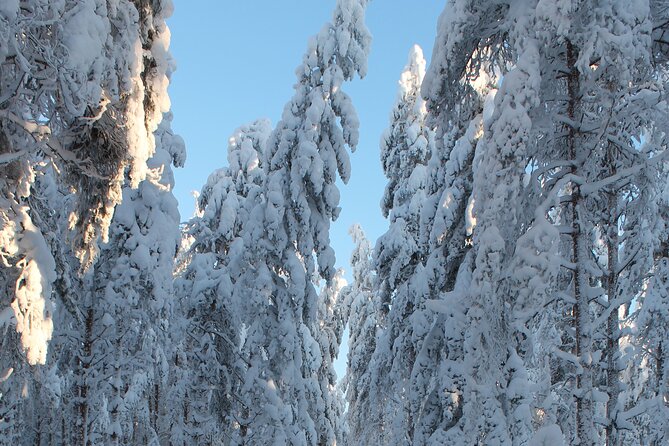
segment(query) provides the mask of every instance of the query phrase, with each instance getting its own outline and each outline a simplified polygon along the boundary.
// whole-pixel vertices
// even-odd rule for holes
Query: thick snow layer
[[[70,16],[65,26],[68,31],[64,40],[64,43],[68,51],[68,62],[69,68],[76,72],[83,73],[88,72],[94,64],[104,53],[103,49],[108,35],[107,25],[103,17],[99,16],[96,12],[96,5],[94,0],[85,0],[80,2],[75,13]]]
[[[23,208],[21,212],[23,232],[18,236],[19,240],[20,252],[24,252],[24,259],[18,263],[22,269],[15,289],[15,298],[12,302],[16,324],[16,329],[21,335],[21,343],[30,364],[42,364],[46,363],[47,348],[53,332],[51,294],[51,285],[56,280],[55,263],[48,246],[41,233],[33,224],[27,212],[27,208]]]

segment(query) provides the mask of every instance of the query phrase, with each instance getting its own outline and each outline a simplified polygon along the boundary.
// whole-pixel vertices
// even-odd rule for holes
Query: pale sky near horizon
[[[331,16],[336,0],[242,0],[174,0],[175,12],[168,21],[171,31],[171,52],[178,65],[169,89],[174,114],[173,129],[185,139],[188,159],[184,168],[176,169],[174,194],[178,198],[182,222],[190,218],[194,209],[193,191],[199,191],[212,171],[226,165],[228,138],[237,127],[259,118],[269,118],[274,125],[279,120],[285,103],[292,97],[296,68],[301,62],[309,38],[317,33]],[[360,222],[372,244],[388,228],[379,205],[386,184],[379,158],[379,144],[382,132],[388,126],[391,109],[396,97],[398,80],[413,44],[421,45],[429,65],[439,15],[444,8],[445,0],[372,0],[367,8],[366,21],[373,37],[367,76],[344,85],[342,89],[350,95],[360,118],[360,141],[356,152],[351,155],[351,179],[347,185],[340,185],[342,213],[331,229],[331,242],[337,257],[337,266],[349,270],[349,259],[353,246],[347,231],[352,224]],[[341,354],[336,367],[341,378],[345,356]]]

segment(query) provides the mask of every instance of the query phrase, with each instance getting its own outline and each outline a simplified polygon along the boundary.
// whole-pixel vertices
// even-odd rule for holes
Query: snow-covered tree
[[[523,223],[521,203],[522,181],[526,164],[526,150],[532,140],[530,111],[538,104],[539,64],[537,48],[531,36],[523,35],[533,27],[531,19],[519,12],[509,31],[512,49],[517,55],[514,68],[507,72],[495,96],[493,114],[485,120],[481,140],[477,143],[473,189],[475,226],[473,237],[473,246],[476,253],[467,305],[466,324],[464,335],[464,373],[465,377],[463,417],[466,442],[473,444],[525,444],[531,436],[531,423],[527,391],[527,372],[518,351],[516,318],[514,311],[517,303],[514,291],[509,289],[505,271],[513,252],[513,247]]]
[[[635,415],[621,426],[619,437],[624,445],[639,444],[660,445],[669,438],[669,413],[667,409],[669,376],[666,365],[668,358],[667,347],[667,324],[669,297],[669,216],[667,179],[666,173],[662,176],[665,187],[654,216],[660,217],[657,221],[660,227],[653,257],[653,268],[647,279],[643,281],[644,289],[637,297],[628,310],[630,315],[622,329],[629,329],[633,333],[626,338],[621,348],[625,359],[631,359],[623,372],[626,385],[621,393],[619,410],[628,409]]]
[[[39,346],[45,339],[32,339],[35,341],[33,353],[43,354],[46,365],[30,364],[30,353],[26,356],[22,348],[22,333],[17,333],[12,326],[14,312],[10,304],[16,290],[13,279],[6,280],[16,271],[3,265],[0,272],[3,287],[7,287],[3,293],[2,305],[4,309],[2,315],[3,335],[0,341],[0,414],[0,445],[21,444],[40,444],[57,443],[60,439],[58,411],[62,397],[63,381],[54,362],[48,360],[57,356],[51,345],[48,351],[41,351]],[[30,196],[26,200],[26,210],[31,213],[40,226],[46,252],[62,253],[60,248],[62,229],[67,226],[67,214],[62,212],[66,202],[64,194],[57,187],[51,164],[43,163],[36,167],[38,174],[35,178]],[[56,278],[53,288],[56,293],[60,292],[63,278],[68,275],[68,257],[68,253],[60,257],[54,256],[53,268]],[[57,326],[61,319],[53,312],[49,322]],[[39,319],[28,319],[23,322],[36,323],[34,329],[39,329]],[[77,267],[76,260],[72,257],[72,264]],[[52,217],[45,221],[42,216]],[[63,304],[67,306],[67,301],[63,298]]]
[[[0,10],[1,33],[0,38],[0,95],[3,105],[0,116],[3,179],[2,230],[4,241],[2,251],[3,263],[8,270],[7,279],[19,285],[14,304],[16,329],[22,334],[21,341],[30,363],[44,362],[47,343],[52,335],[51,292],[56,277],[54,253],[44,249],[41,221],[48,225],[49,215],[38,216],[26,204],[41,163],[54,163],[53,173],[59,184],[75,193],[70,220],[71,232],[60,237],[72,241],[75,253],[86,270],[94,261],[99,239],[105,240],[115,205],[119,203],[127,170],[133,187],[137,187],[146,175],[148,159],[152,156],[155,144],[153,134],[169,105],[167,81],[171,63],[167,47],[170,39],[164,19],[171,14],[171,2],[122,1],[108,4],[98,0],[80,2],[69,0],[61,2],[5,2]]]
[[[669,411],[667,407],[669,374],[667,372],[667,333],[666,326],[668,314],[669,284],[667,257],[664,256],[658,260],[646,294],[643,299],[643,305],[636,319],[637,333],[638,339],[634,342],[637,355],[633,364],[633,369],[629,371],[631,392],[628,392],[632,407],[637,407],[637,418],[632,420],[632,429],[628,424],[620,426],[630,431],[623,431],[621,437],[625,440],[625,444],[639,444],[660,445],[669,438]]]
[[[98,390],[106,396],[109,421],[107,442],[114,444],[133,442],[157,442],[163,427],[166,405],[165,397],[170,349],[168,334],[174,299],[172,287],[172,271],[179,240],[179,215],[176,201],[171,192],[174,184],[171,165],[181,166],[185,158],[183,141],[172,133],[164,120],[156,133],[159,144],[148,165],[147,179],[136,189],[125,188],[123,201],[117,208],[110,230],[110,241],[102,247],[100,265],[95,266],[94,282],[107,283],[101,295],[95,296],[97,311],[102,314],[103,333],[99,335],[102,351],[99,355],[110,358],[102,361],[113,376],[110,387]]]
[[[281,444],[304,445],[327,444],[333,436],[327,424],[321,423],[334,395],[321,392],[318,375],[324,356],[319,345],[321,327],[318,318],[320,304],[314,283],[317,273],[330,284],[334,274],[334,254],[329,241],[329,222],[338,216],[339,195],[335,181],[339,175],[346,182],[350,173],[347,147],[355,148],[358,137],[358,121],[349,97],[342,90],[342,84],[357,74],[365,75],[370,38],[364,23],[365,0],[341,0],[336,3],[333,18],[311,42],[298,70],[294,96],[285,107],[282,117],[268,140],[265,156],[267,177],[264,190],[265,203],[261,203],[246,229],[240,274],[237,283],[245,285],[237,289],[255,309],[242,345],[242,355],[249,360],[243,388],[253,397],[253,404],[246,407],[250,415],[239,422],[244,425],[237,442],[245,444]]]
[[[117,209],[111,224],[109,241],[101,246],[99,258],[83,279],[73,314],[61,319],[64,326],[59,328],[55,341],[60,371],[66,382],[65,387],[68,396],[61,401],[63,420],[68,420],[60,441],[84,445],[102,442],[109,444],[157,443],[164,430],[167,407],[165,399],[170,349],[168,335],[174,297],[172,289],[172,273],[179,237],[177,202],[171,192],[174,182],[171,165],[180,166],[185,159],[183,141],[171,133],[168,116],[155,134],[159,144],[150,161],[146,179],[135,190],[128,185],[123,189],[124,199]]]
[[[347,444],[372,444],[381,425],[381,421],[372,417],[379,413],[371,407],[372,402],[370,398],[371,381],[370,372],[373,367],[370,363],[375,349],[379,325],[378,319],[380,312],[378,294],[375,287],[376,282],[372,260],[372,248],[360,225],[353,225],[349,231],[355,245],[350,262],[352,271],[353,283],[345,287],[341,292],[343,319],[347,323],[349,334],[347,369],[344,381],[347,402],[346,421],[348,429],[347,436]]]
[[[247,359],[240,353],[243,331],[253,316],[247,309],[251,304],[233,292],[239,281],[243,239],[245,226],[253,221],[252,211],[262,202],[265,175],[262,162],[264,146],[271,130],[269,121],[260,120],[237,129],[229,140],[228,153],[229,166],[218,170],[211,174],[198,199],[198,215],[187,224],[187,234],[193,241],[187,253],[187,262],[178,282],[181,310],[186,318],[185,325],[174,330],[182,340],[175,353],[179,358],[180,368],[189,378],[184,382],[175,381],[172,386],[185,386],[184,390],[173,387],[172,392],[184,399],[172,403],[189,406],[176,415],[178,429],[185,440],[208,444],[216,444],[235,436],[235,424],[242,424],[240,402],[244,402],[243,387],[243,376],[247,367]]]
[[[411,373],[410,401],[413,420],[413,444],[441,444],[462,441],[464,395],[463,342],[467,301],[473,258],[468,254],[472,232],[476,222],[472,215],[473,165],[476,144],[481,136],[484,106],[488,105],[486,115],[490,115],[492,91],[497,73],[496,61],[502,57],[495,45],[501,41],[504,32],[494,23],[504,12],[503,5],[471,1],[448,2],[440,18],[431,65],[428,69],[421,90],[427,105],[426,123],[435,129],[435,140],[427,166],[426,198],[421,211],[419,238],[425,252],[424,267],[417,270],[412,280],[418,300],[427,303],[415,311],[411,322],[416,338],[416,355]]]
[[[422,206],[425,201],[427,173],[426,166],[433,138],[432,132],[425,124],[426,112],[425,103],[420,96],[420,88],[425,72],[425,62],[420,47],[414,46],[410,52],[407,64],[400,77],[397,99],[391,114],[390,126],[384,133],[381,143],[381,160],[388,182],[381,205],[384,215],[389,218],[389,230],[378,240],[374,255],[381,303],[379,318],[383,329],[379,334],[370,368],[372,378],[369,383],[372,400],[369,416],[379,422],[378,429],[383,433],[372,440],[381,444],[392,440],[403,444],[411,439],[411,432],[413,423],[408,402],[409,380],[414,359],[417,339],[413,336],[412,317],[414,311],[419,311],[423,303],[409,281],[425,254],[420,244],[419,226]]]
[[[345,271],[341,269],[335,273],[329,285],[323,288],[319,296],[319,306],[317,320],[311,330],[318,335],[317,340],[321,356],[321,364],[317,373],[320,389],[320,397],[325,405],[324,410],[319,411],[315,420],[317,433],[319,431],[319,444],[343,444],[344,438],[344,412],[345,406],[341,388],[338,384],[338,377],[334,368],[334,362],[338,356],[344,330],[345,323],[341,300],[344,297],[342,293],[347,284],[343,276]]]
[[[381,144],[381,162],[388,180],[381,206],[383,214],[390,219],[390,228],[379,241],[376,250],[377,268],[381,285],[385,289],[393,289],[411,275],[413,267],[423,259],[418,236],[419,221],[422,204],[425,200],[426,163],[429,156],[433,133],[425,125],[426,110],[425,103],[420,96],[420,88],[425,72],[425,61],[420,47],[414,46],[410,52],[408,62],[400,77],[397,99],[392,111],[390,126],[383,134]]]

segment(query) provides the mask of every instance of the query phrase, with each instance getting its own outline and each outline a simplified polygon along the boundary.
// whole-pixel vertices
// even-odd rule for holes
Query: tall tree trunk
[[[111,435],[111,440],[113,445],[120,445],[120,438],[119,433],[117,430],[120,426],[120,420],[121,388],[122,384],[121,373],[121,368],[119,358],[121,346],[121,339],[117,338],[115,341],[115,352],[114,375],[111,388],[112,388],[111,401],[112,406],[110,415],[112,427],[114,425],[114,430]]]
[[[85,329],[82,353],[79,358],[79,364],[80,380],[78,392],[79,404],[79,427],[79,444],[82,446],[89,446],[88,429],[88,422],[89,406],[88,402],[89,394],[88,376],[92,359],[93,329],[94,313],[92,305],[87,311],[85,322]]]
[[[606,372],[607,378],[607,389],[608,399],[606,409],[607,423],[606,428],[606,446],[617,446],[619,442],[619,435],[615,420],[617,415],[617,408],[620,392],[620,380],[618,363],[620,334],[619,321],[619,314],[620,304],[609,308],[610,313],[607,320],[606,337],[607,343],[606,348],[607,368]],[[618,216],[618,200],[617,191],[610,191],[608,199],[608,209],[609,217],[606,222],[607,254],[608,265],[606,288],[609,306],[614,305],[618,297],[617,287],[618,283],[619,251]],[[606,159],[610,167],[608,175],[612,176],[616,174],[615,161],[612,152],[613,148],[610,144]]]
[[[589,446],[594,445],[593,435],[592,374],[591,366],[592,340],[587,290],[589,286],[587,275],[583,267],[588,263],[587,240],[583,224],[584,200],[581,194],[579,185],[572,182],[571,200],[568,211],[572,226],[571,239],[573,275],[572,277],[574,302],[572,310],[575,335],[575,349],[574,354],[578,358],[580,369],[576,374],[576,388],[574,393],[576,401],[576,444],[583,446]],[[566,45],[566,58],[568,74],[567,79],[568,100],[567,115],[571,123],[568,127],[567,138],[567,150],[569,160],[575,161],[580,158],[578,151],[583,148],[578,145],[578,130],[574,127],[578,120],[577,111],[580,105],[580,74],[576,65],[578,54],[571,41],[567,40]],[[572,173],[578,174],[577,167],[573,167]]]
[[[161,396],[160,389],[159,376],[154,376],[155,381],[153,387],[153,405],[149,405],[150,409],[152,406],[152,411],[151,418],[154,431],[159,437],[160,433],[159,425],[160,415],[160,400]]]

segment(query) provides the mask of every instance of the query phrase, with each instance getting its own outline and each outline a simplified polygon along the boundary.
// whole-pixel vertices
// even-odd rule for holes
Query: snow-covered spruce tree
[[[492,116],[485,120],[481,139],[477,144],[473,186],[474,214],[477,223],[473,236],[475,258],[468,300],[463,344],[464,368],[464,399],[463,414],[465,443],[497,445],[528,443],[531,434],[527,373],[521,355],[517,332],[522,332],[515,319],[516,301],[505,271],[513,254],[513,248],[523,224],[521,203],[522,181],[526,164],[526,150],[532,140],[530,111],[538,104],[539,76],[539,55],[535,40],[526,34],[532,32],[532,15],[519,12],[512,18],[507,16],[509,47],[516,57],[514,67],[505,74],[501,87],[495,96]],[[526,284],[520,283],[518,291]]]
[[[651,271],[657,224],[656,199],[660,190],[658,164],[666,147],[665,112],[662,107],[663,85],[657,81],[657,65],[651,56],[651,24],[659,19],[649,16],[648,4],[623,5],[604,3],[594,10],[584,3],[560,18],[546,9],[537,8],[539,18],[550,25],[541,27],[549,32],[541,36],[544,47],[545,66],[555,66],[555,60],[562,60],[568,68],[544,71],[543,99],[548,105],[535,120],[544,124],[537,126],[551,144],[536,150],[537,169],[532,173],[545,197],[556,196],[561,204],[554,204],[555,212],[545,213],[561,232],[562,275],[554,285],[556,302],[570,327],[564,325],[553,356],[558,364],[552,388],[560,394],[561,415],[554,413],[549,417],[560,420],[562,431],[577,434],[566,439],[589,444],[601,437],[610,444],[619,444],[619,434],[636,411],[625,411],[619,394],[626,387],[621,384],[621,325],[631,302],[643,289],[644,277]],[[624,36],[628,45],[620,46],[616,36]],[[569,17],[570,31],[564,30],[565,17]],[[574,382],[576,391],[564,384]]]
[[[334,274],[334,254],[329,242],[329,222],[338,216],[339,195],[335,182],[338,175],[346,182],[350,173],[347,147],[356,148],[358,121],[350,100],[340,87],[356,74],[365,75],[370,38],[364,23],[365,0],[339,0],[336,5],[333,18],[310,43],[302,65],[298,68],[295,95],[287,105],[267,144],[265,198],[254,217],[245,230],[244,245],[246,255],[241,257],[238,293],[254,296],[249,301],[255,309],[242,346],[242,353],[249,361],[243,388],[255,399],[247,408],[249,416],[240,421],[241,428],[235,444],[276,444],[307,445],[328,444],[332,437],[331,427],[320,422],[335,395],[321,392],[318,375],[324,356],[319,345],[322,327],[318,319],[319,303],[314,281],[317,273],[330,283]]]
[[[51,290],[57,275],[53,273],[54,253],[40,249],[43,229],[35,221],[47,222],[52,217],[47,214],[37,218],[35,210],[26,206],[40,162],[51,162],[59,167],[53,171],[58,183],[71,189],[77,199],[70,220],[72,234],[63,233],[59,239],[71,238],[77,255],[85,268],[92,265],[99,236],[104,238],[115,206],[120,200],[125,171],[129,169],[133,187],[137,186],[146,172],[146,162],[153,152],[153,132],[169,104],[166,91],[170,62],[167,47],[169,37],[164,18],[171,13],[170,1],[137,4],[127,1],[108,4],[98,0],[82,2],[68,0],[61,2],[7,2],[0,9],[0,66],[0,97],[3,105],[0,115],[2,187],[3,195],[1,207],[3,242],[2,255],[6,281],[20,285],[14,301],[16,328],[22,334],[21,341],[30,363],[44,362],[47,343],[51,335]]]
[[[385,290],[393,290],[410,276],[415,265],[422,260],[419,247],[418,232],[421,205],[424,200],[425,168],[430,151],[432,134],[425,124],[426,107],[420,95],[420,88],[425,72],[425,61],[420,47],[414,46],[410,52],[408,62],[401,75],[396,103],[392,109],[390,126],[383,134],[381,144],[381,162],[388,181],[381,204],[382,212],[390,221],[390,228],[380,239],[376,248],[377,269],[381,288]]]
[[[654,181],[664,192],[653,203],[655,208],[646,211],[648,217],[653,217],[648,226],[642,228],[654,249],[652,270],[640,284],[643,288],[640,294],[635,295],[636,300],[622,309],[630,314],[622,329],[631,329],[632,334],[621,347],[628,353],[633,346],[634,355],[623,373],[626,379],[618,404],[617,411],[628,410],[621,417],[619,437],[623,445],[641,444],[660,445],[669,438],[669,412],[666,405],[668,376],[666,369],[667,351],[666,347],[667,289],[667,259],[669,255],[669,206],[669,189],[667,181],[668,164],[665,160],[663,168],[651,170],[650,175],[660,173],[659,183]],[[669,6],[664,0],[650,1],[650,17],[653,24],[651,57],[654,68],[659,71],[658,77],[666,83],[669,48],[666,37],[669,33]],[[651,135],[664,137],[662,129],[649,125],[645,130],[644,141]],[[621,362],[630,358],[622,357]]]
[[[240,423],[243,379],[248,362],[240,353],[242,332],[253,316],[247,309],[251,304],[233,293],[238,280],[238,266],[245,226],[252,218],[251,213],[261,199],[265,176],[262,163],[264,146],[271,130],[270,122],[259,120],[235,130],[229,141],[228,152],[228,166],[215,171],[204,186],[198,200],[198,214],[186,226],[187,235],[194,240],[187,255],[188,259],[177,283],[185,325],[176,328],[179,347],[175,352],[181,374],[189,375],[187,382],[174,381],[172,385],[186,388],[172,388],[172,393],[182,399],[172,401],[177,407],[188,406],[175,412],[175,429],[172,436],[174,442],[180,437],[187,443],[212,444],[229,443],[238,428],[232,427]]]
[[[93,43],[93,48],[102,43],[101,51],[91,51],[90,42],[80,42],[70,50],[70,55],[76,54],[77,68],[73,75],[80,83],[85,77],[85,67],[99,67],[101,79],[88,80],[88,88],[98,95],[99,104],[88,108],[95,118],[92,122],[87,114],[69,122],[62,138],[62,146],[77,158],[90,158],[89,164],[96,170],[81,173],[81,168],[69,168],[71,183],[81,198],[71,217],[71,226],[76,229],[73,244],[84,268],[92,264],[96,252],[95,247],[98,239],[106,240],[106,233],[115,206],[122,198],[121,188],[125,183],[125,174],[129,177],[131,187],[136,188],[147,174],[147,161],[153,154],[155,147],[154,134],[165,112],[169,111],[170,103],[167,91],[170,73],[173,69],[173,63],[168,50],[170,35],[165,21],[173,12],[172,0],[128,0],[106,7],[102,1],[87,1],[86,14],[71,25],[73,29],[91,27],[90,32],[81,32],[81,36],[93,36],[102,41]],[[105,12],[107,17],[99,18],[99,11]],[[84,106],[75,102],[76,107]]]
[[[383,135],[381,143],[381,160],[388,182],[381,205],[384,216],[389,217],[390,227],[377,243],[374,254],[381,302],[380,315],[383,330],[380,334],[370,366],[371,382],[369,391],[373,398],[368,417],[378,421],[376,436],[367,440],[382,443],[392,441],[403,442],[409,433],[412,424],[407,400],[408,382],[415,354],[409,318],[419,304],[408,287],[407,281],[422,260],[423,254],[419,246],[419,227],[421,206],[425,199],[426,165],[433,133],[425,126],[426,105],[420,96],[420,87],[425,71],[425,62],[420,47],[414,46],[410,52],[408,62],[401,75],[396,103],[392,109],[390,126]]]
[[[480,270],[484,283],[494,284],[508,311],[507,321],[500,320],[502,334],[506,329],[505,345],[515,347],[507,359],[500,359],[506,378],[498,383],[508,403],[527,408],[528,394],[517,393],[527,375],[524,371],[533,341],[526,342],[542,304],[552,295],[569,321],[571,330],[563,329],[558,340],[542,339],[558,348],[552,354],[567,365],[551,384],[560,393],[553,399],[564,405],[566,417],[561,417],[546,407],[536,409],[544,425],[559,419],[570,443],[595,444],[600,435],[617,444],[615,433],[624,420],[617,412],[620,375],[617,363],[619,335],[618,309],[630,301],[639,285],[640,272],[648,270],[648,245],[642,230],[646,214],[633,208],[648,209],[657,188],[649,181],[664,143],[655,139],[639,148],[634,141],[642,140],[644,130],[661,126],[663,112],[658,108],[660,88],[653,79],[653,69],[648,56],[650,47],[648,9],[603,3],[593,10],[589,4],[574,5],[571,11],[552,9],[540,1],[528,15],[526,29],[542,30],[518,40],[511,31],[509,38],[532,51],[524,63],[532,64],[534,84],[525,81],[522,90],[533,86],[529,112],[525,120],[525,132],[512,131],[526,147],[524,157],[512,164],[521,146],[514,144],[493,170],[497,183],[515,172],[514,182],[501,182],[510,186],[510,193],[522,199],[522,174],[525,169],[534,170],[528,185],[539,188],[544,201],[525,222],[520,211],[505,218],[515,224],[503,226],[495,245],[502,260],[506,254],[512,270],[495,272],[490,261],[494,248],[474,274]],[[504,208],[491,215],[494,205],[482,201],[475,183],[477,231],[484,237],[491,220],[511,210],[518,201],[513,195],[502,201]],[[505,75],[501,89],[511,88],[512,75],[524,67],[523,51],[514,54],[514,68]],[[501,136],[494,114],[490,125],[486,124],[482,142]],[[598,251],[597,242],[611,247],[600,266],[592,259]],[[495,160],[488,144],[481,146],[481,173],[485,173],[486,159]],[[530,433],[514,432],[520,424],[509,423],[510,441],[519,441]],[[503,120],[523,102],[515,97],[509,109],[499,111]],[[614,43],[617,32],[627,37],[630,45],[623,47]],[[499,92],[496,99],[496,109],[505,101]],[[519,417],[519,410],[510,410],[505,416]],[[597,341],[609,337],[608,349]],[[554,266],[559,263],[563,268],[561,278]],[[486,247],[474,241],[479,254]],[[556,243],[562,259],[556,262]],[[557,68],[557,59],[569,68]],[[537,55],[528,43],[541,49]],[[562,243],[558,245],[558,231],[562,233]],[[492,197],[502,189],[498,185]],[[516,15],[515,23],[524,22]]]
[[[117,208],[110,230],[110,241],[102,246],[101,258],[92,277],[96,292],[96,311],[102,315],[102,332],[98,336],[100,358],[94,357],[113,378],[97,391],[105,397],[107,413],[99,416],[108,418],[109,425],[102,425],[107,444],[157,443],[164,432],[167,405],[165,399],[170,348],[168,335],[174,297],[172,286],[172,271],[179,238],[179,215],[176,201],[171,192],[174,184],[171,165],[182,166],[185,159],[183,141],[172,133],[166,119],[155,134],[159,144],[148,165],[147,179],[136,189],[125,188],[123,201]],[[104,289],[99,289],[99,283],[105,283]]]
[[[505,53],[499,49],[505,32],[493,22],[504,14],[504,5],[472,1],[448,2],[440,18],[432,61],[422,86],[422,93],[427,101],[427,124],[435,129],[436,136],[427,167],[426,199],[421,210],[419,239],[425,253],[424,268],[418,268],[411,280],[417,302],[435,301],[428,306],[415,309],[411,319],[416,355],[411,373],[410,394],[413,444],[448,444],[462,441],[463,381],[463,338],[468,282],[471,276],[472,257],[467,255],[472,228],[475,222],[471,217],[474,148],[480,136],[484,105],[495,82],[496,68]]]
[[[45,208],[52,208],[50,221],[42,222],[48,246],[55,254],[57,279],[54,285],[55,298],[60,310],[54,314],[54,332],[45,366],[28,367],[26,360],[18,357],[8,360],[3,356],[2,363],[10,366],[3,388],[2,444],[83,444],[82,435],[91,442],[104,441],[109,444],[127,444],[143,436],[128,418],[136,415],[137,426],[150,430],[164,421],[162,395],[167,365],[160,350],[169,344],[165,337],[172,279],[171,274],[178,230],[176,203],[170,192],[173,181],[170,168],[170,155],[177,165],[183,163],[183,144],[170,132],[168,118],[157,132],[160,148],[150,162],[149,178],[135,190],[126,187],[127,200],[113,221],[110,242],[102,246],[103,256],[83,281],[78,277],[79,263],[74,254],[61,239],[67,232],[68,197],[58,188],[55,176],[47,171],[36,179],[29,203],[38,216]],[[140,268],[137,263],[143,249],[146,255]],[[125,436],[113,437],[121,426]],[[135,212],[135,224],[126,225]],[[6,353],[16,352],[16,348],[7,348]],[[121,419],[121,412],[129,416]]]
[[[372,260],[372,248],[361,227],[356,224],[351,227],[349,232],[355,244],[355,248],[351,256],[350,263],[352,271],[353,283],[342,289],[341,296],[343,319],[348,325],[349,335],[347,367],[344,383],[348,407],[346,412],[347,434],[347,444],[373,444],[374,439],[377,438],[380,421],[372,418],[377,412],[371,406],[372,402],[370,397],[371,381],[370,371],[375,367],[369,365],[375,349],[379,323],[378,319],[380,312],[376,281]]]
[[[23,94],[19,94],[19,89],[33,77],[39,80],[41,72],[31,72],[30,61],[35,62],[42,46],[53,49],[54,43],[47,37],[48,31],[41,28],[38,24],[41,14],[52,15],[53,6],[43,5],[27,17],[15,1],[0,7],[0,67],[0,95],[3,104],[0,113],[0,224],[3,291],[2,308],[2,326],[12,326],[21,335],[15,339],[24,351],[30,364],[45,363],[48,342],[52,335],[52,315],[51,288],[55,279],[53,258],[39,227],[35,225],[26,201],[32,192],[31,188],[40,169],[35,166],[40,162],[41,134],[47,130],[38,123],[26,121],[23,116],[38,116],[46,112],[44,103],[39,100],[41,96],[49,96],[51,92],[44,81],[37,81]],[[52,79],[53,68],[45,79]],[[34,36],[30,42],[28,36]]]
[[[338,384],[338,378],[333,365],[338,356],[345,325],[344,312],[342,308],[343,289],[347,286],[347,282],[344,278],[344,269],[339,269],[332,278],[329,285],[323,287],[319,296],[318,323],[317,340],[322,360],[317,374],[320,388],[320,397],[325,403],[324,409],[318,412],[318,416],[315,420],[320,439],[319,444],[331,445],[344,444],[344,422],[345,403],[341,388]]]
[[[422,96],[426,99],[427,111],[426,124],[435,131],[435,140],[428,164],[427,197],[421,212],[420,242],[429,254],[426,264],[431,276],[431,288],[438,292],[452,290],[459,267],[466,252],[465,245],[474,222],[466,217],[471,214],[472,165],[476,143],[480,136],[484,106],[495,83],[497,67],[504,62],[503,39],[505,30],[494,23],[503,16],[506,7],[502,4],[470,0],[449,1],[439,19],[434,51],[421,88]]]
[[[170,345],[168,335],[174,297],[172,289],[172,273],[179,237],[177,204],[171,192],[174,182],[171,165],[181,166],[185,158],[183,141],[169,130],[169,115],[155,134],[159,145],[149,162],[146,179],[135,190],[128,185],[123,190],[123,202],[118,206],[110,227],[109,241],[101,246],[99,258],[83,279],[83,290],[79,295],[75,314],[65,320],[69,327],[58,330],[54,341],[62,356],[57,358],[61,374],[67,378],[61,408],[63,415],[63,440],[72,444],[157,444],[165,432],[167,409],[166,399]],[[62,350],[61,342],[70,342],[71,354]]]

